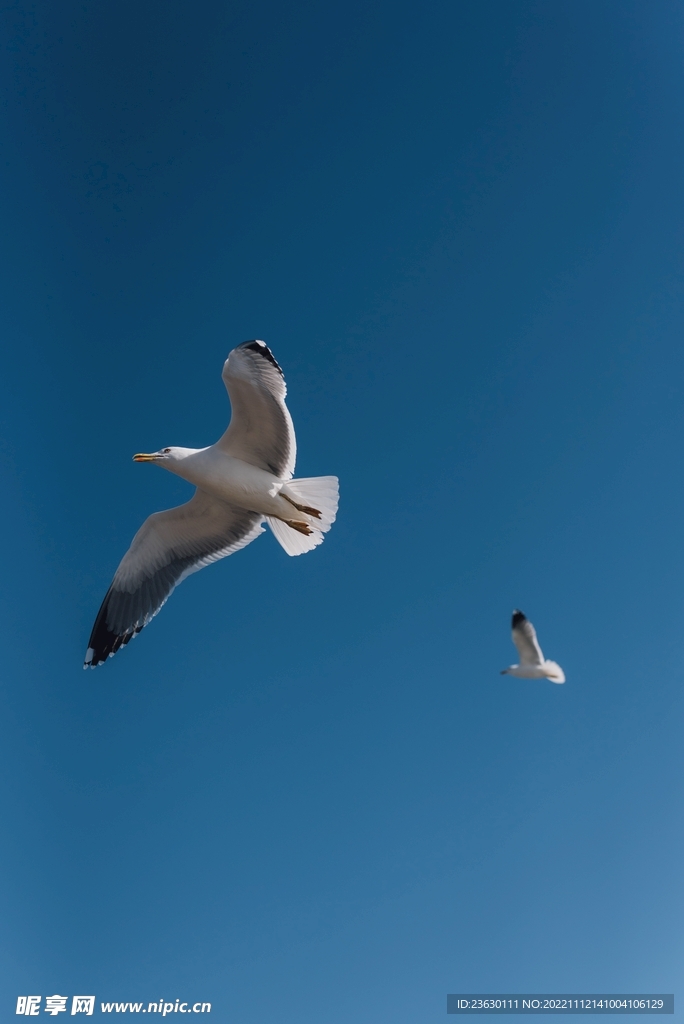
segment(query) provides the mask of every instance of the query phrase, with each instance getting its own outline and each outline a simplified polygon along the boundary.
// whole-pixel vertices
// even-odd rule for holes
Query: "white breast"
[[[283,482],[271,473],[226,454],[215,446],[211,446],[187,457],[169,468],[201,489],[239,507],[265,514],[275,514],[283,510],[278,495]]]

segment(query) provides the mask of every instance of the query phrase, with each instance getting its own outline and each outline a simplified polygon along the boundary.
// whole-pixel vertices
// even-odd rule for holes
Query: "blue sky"
[[[209,999],[220,1022],[322,1024],[441,1021],[447,991],[679,991],[682,978],[682,683],[684,679],[684,543],[682,286],[684,15],[673,1],[277,3],[18,2],[3,11],[1,321],[5,357],[0,387],[4,636],[0,717],[1,1019],[11,1019],[18,994],[95,992],[99,1000]],[[220,367],[234,344],[263,337],[285,370],[299,445],[298,475],[339,474],[340,517],[320,550],[289,560],[271,536],[186,581],[136,642],[95,673],[80,669],[90,627],[115,568],[144,516],[189,497],[185,482],[130,460],[133,452],[213,443],[229,418]],[[508,632],[513,606],[535,621],[545,652],[566,668],[566,687],[499,676],[515,655]]]

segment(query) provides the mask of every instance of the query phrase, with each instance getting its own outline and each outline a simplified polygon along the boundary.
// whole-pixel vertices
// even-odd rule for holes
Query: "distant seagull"
[[[565,675],[557,663],[545,659],[539,645],[535,629],[532,624],[520,610],[515,609],[512,616],[512,637],[520,658],[520,664],[511,666],[500,673],[523,678],[547,678],[553,682],[560,684],[565,682]]]
[[[295,430],[285,402],[286,388],[281,368],[263,340],[247,341],[233,350],[224,364],[222,377],[231,401],[232,417],[228,429],[215,444],[203,449],[168,447],[151,454],[135,454],[135,462],[153,462],[191,482],[197,489],[191,499],[181,506],[151,515],[138,531],[117,570],[93,626],[84,666],[97,667],[138,634],[159,611],[177,585],[187,576],[251,543],[263,530],[264,519],[288,555],[298,555],[317,547],[335,519],[338,505],[338,478],[331,476],[292,480],[296,454]]]

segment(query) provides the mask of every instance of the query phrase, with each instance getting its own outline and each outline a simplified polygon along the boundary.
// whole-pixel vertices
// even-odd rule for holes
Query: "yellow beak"
[[[156,460],[156,455],[154,454],[138,453],[133,456],[133,461],[140,462],[152,462]]]

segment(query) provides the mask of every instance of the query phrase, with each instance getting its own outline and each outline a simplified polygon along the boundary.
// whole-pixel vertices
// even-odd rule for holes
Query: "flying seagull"
[[[335,519],[338,505],[338,477],[331,476],[292,480],[297,450],[293,424],[285,402],[286,388],[281,368],[263,340],[251,340],[236,347],[225,362],[222,377],[230,399],[232,415],[228,429],[216,443],[204,449],[166,447],[154,453],[133,455],[134,462],[152,462],[195,484],[196,492],[186,504],[151,515],[138,531],[117,570],[93,626],[83,668],[100,665],[138,634],[160,610],[177,584],[196,571],[245,547],[263,532],[264,519],[287,554],[295,556],[319,546]]]
[[[511,666],[500,673],[523,678],[547,678],[555,683],[561,684],[565,682],[565,676],[561,668],[557,663],[545,659],[538,642],[535,628],[521,610],[515,609],[512,615],[512,638],[520,656],[520,664]]]

